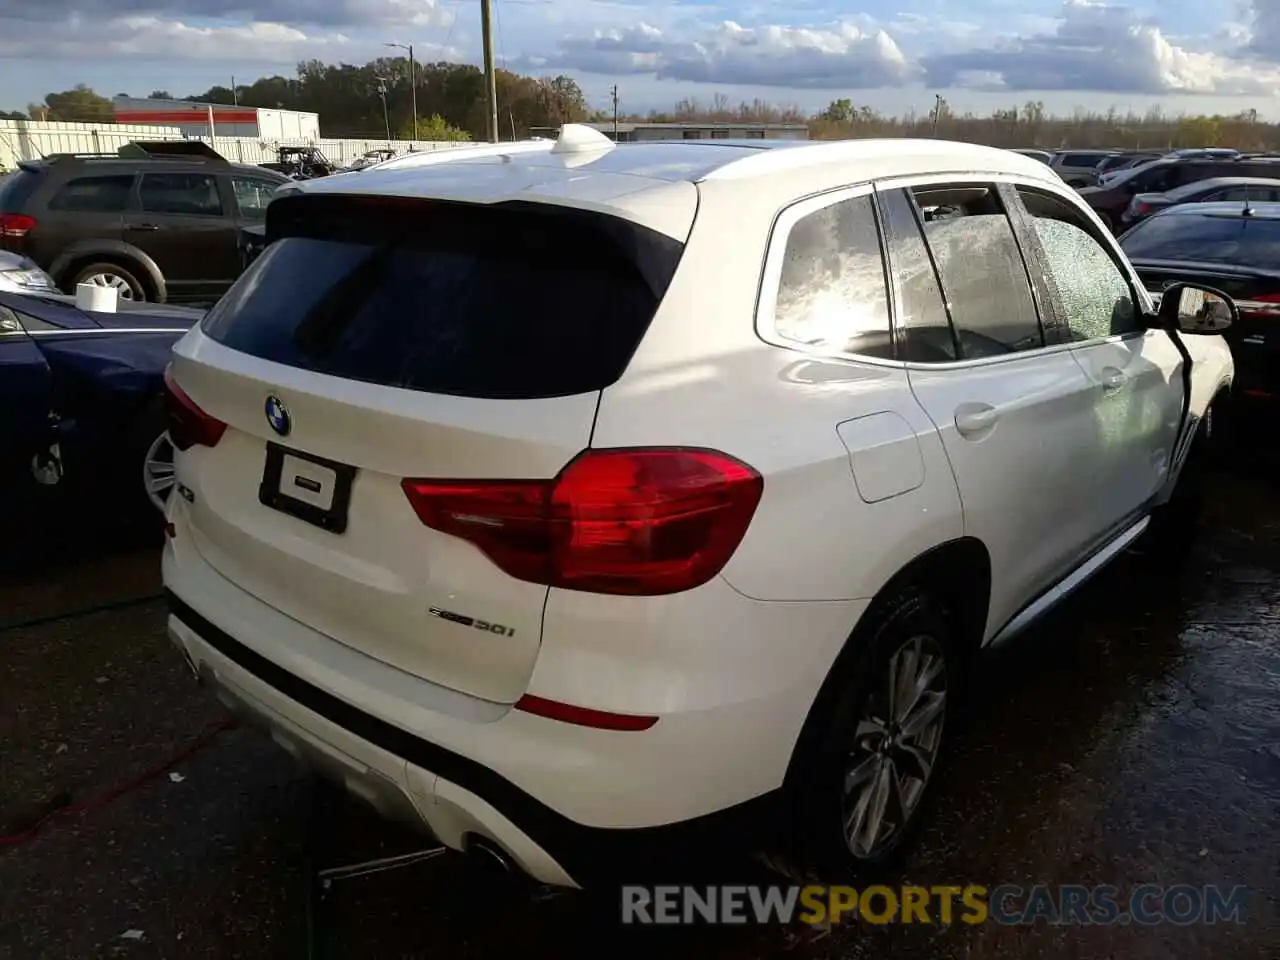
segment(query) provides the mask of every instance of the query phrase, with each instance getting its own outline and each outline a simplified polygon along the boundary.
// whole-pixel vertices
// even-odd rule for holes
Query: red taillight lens
[[[214,447],[219,442],[226,428],[226,424],[204,412],[176,383],[170,369],[166,368],[164,378],[168,427],[170,441],[177,450],[186,450],[195,445]]]
[[[13,238],[24,238],[37,224],[36,219],[27,215],[8,213],[0,213],[0,237]]]
[[[743,539],[763,492],[763,480],[754,469],[724,454],[698,448],[585,450],[550,481],[447,481],[407,479],[401,483],[417,515],[426,526],[473,542],[502,569],[517,579],[588,592],[649,596],[673,593],[699,586],[718,574]]]

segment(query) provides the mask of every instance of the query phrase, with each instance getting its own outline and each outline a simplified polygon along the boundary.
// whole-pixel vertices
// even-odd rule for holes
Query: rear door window
[[[355,380],[436,393],[485,398],[525,398],[563,396],[602,389],[620,377],[663,298],[684,247],[679,241],[618,218],[542,204],[474,205],[424,201],[369,202],[357,199],[301,196],[277,199],[268,209],[266,249],[203,321],[203,331],[223,345],[273,362]]]
[[[933,262],[921,233],[914,202],[906,190],[894,189],[881,193],[880,202],[884,224],[886,246],[894,284],[900,359],[914,363],[943,363],[958,360],[959,353]]]
[[[144,174],[140,190],[142,208],[145,212],[176,215],[221,216],[223,210],[215,176],[193,173],[164,173],[160,174]]]
[[[994,185],[957,184],[916,187],[912,192],[923,221],[925,239],[937,269],[962,357],[969,359],[997,356],[1045,346],[1029,277],[1009,219]]]
[[[124,211],[128,208],[134,179],[132,175],[74,177],[58,188],[48,204],[49,210],[66,211],[115,213]]]

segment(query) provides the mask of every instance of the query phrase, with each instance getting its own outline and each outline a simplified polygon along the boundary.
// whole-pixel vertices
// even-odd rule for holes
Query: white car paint
[[[165,585],[179,601],[169,625],[176,643],[229,702],[265,721],[279,741],[323,766],[384,809],[417,818],[450,847],[483,836],[541,881],[572,886],[579,879],[502,804],[321,714],[282,689],[287,675],[375,720],[380,729],[406,732],[496,774],[577,826],[620,830],[678,824],[778,790],[818,691],[863,614],[896,574],[930,550],[964,536],[981,540],[992,558],[991,598],[980,643],[1003,639],[1124,546],[1177,481],[1181,360],[1167,332],[1052,346],[982,361],[914,364],[807,348],[778,335],[772,317],[789,217],[910,178],[1031,185],[1058,195],[1091,222],[1131,280],[1141,307],[1151,307],[1140,283],[1098,218],[1043,163],[1005,151],[939,141],[850,141],[755,149],[713,144],[605,145],[577,131],[578,147],[557,155],[549,143],[390,161],[353,175],[294,185],[300,194],[437,198],[480,205],[511,201],[579,207],[640,224],[686,244],[671,285],[620,378],[600,391],[535,400],[482,399],[426,393],[310,372],[230,350],[196,327],[175,346],[172,379],[195,404],[228,426],[217,445],[180,451],[163,563]],[[658,596],[619,596],[539,585],[507,575],[470,543],[419,524],[400,487],[401,478],[552,478],[583,448],[711,447],[751,465],[765,482],[746,534],[718,576],[694,588]],[[266,395],[282,397],[294,420],[287,447],[356,466],[348,529],[338,536],[264,506],[258,499],[267,443],[278,441],[262,411]],[[1218,336],[1185,337],[1194,358],[1190,417],[1193,424],[1232,375],[1231,355]],[[646,730],[601,730],[512,708],[528,696],[622,716],[658,718]],[[495,634],[426,615],[430,607],[469,612],[509,631]],[[281,672],[279,685],[265,681],[228,652],[230,642]]]

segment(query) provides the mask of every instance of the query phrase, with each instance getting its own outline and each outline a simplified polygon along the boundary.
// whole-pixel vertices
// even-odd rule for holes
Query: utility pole
[[[231,76],[231,90],[233,98],[233,105],[238,106],[238,94],[234,75]]]
[[[937,134],[940,116],[943,103],[943,97],[939,94],[935,94],[935,106],[932,135],[936,138]]]
[[[412,44],[403,44],[395,42],[385,42],[385,46],[407,50],[409,65],[409,81],[411,90],[412,112],[412,118],[413,122],[411,140],[418,140],[418,114],[416,102],[416,95],[415,62]]]
[[[618,140],[618,88],[615,83],[611,88],[611,94],[613,113],[613,138],[615,142]]]
[[[387,99],[387,93],[386,78],[379,76],[375,78],[378,83],[378,92],[381,99],[384,112],[384,120],[387,140],[391,141],[391,132]]]
[[[500,139],[499,133],[496,82],[492,28],[492,0],[481,0],[483,54],[488,104],[488,130],[490,142],[497,143]]]

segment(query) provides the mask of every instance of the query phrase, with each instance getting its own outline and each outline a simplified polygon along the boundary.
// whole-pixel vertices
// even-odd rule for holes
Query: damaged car
[[[130,304],[114,314],[79,310],[73,297],[60,295],[34,296],[0,291],[0,406],[4,411],[5,430],[0,435],[0,490],[40,494],[92,485],[97,503],[119,503],[122,507],[161,508],[173,489],[172,450],[167,440],[162,377],[173,343],[204,315],[201,310],[170,305]],[[103,500],[109,493],[119,493],[122,499]]]

